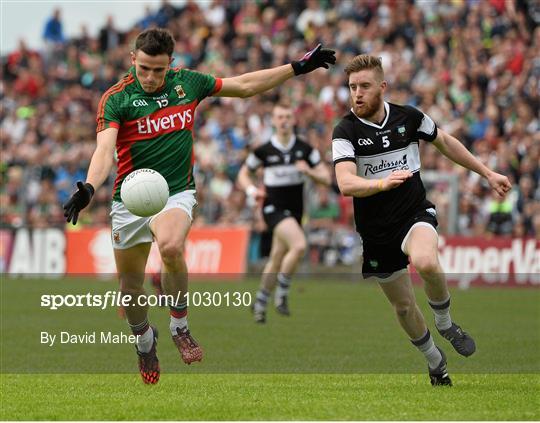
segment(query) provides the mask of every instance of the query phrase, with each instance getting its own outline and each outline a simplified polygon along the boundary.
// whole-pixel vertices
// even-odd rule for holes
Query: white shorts
[[[195,195],[196,190],[188,190],[175,194],[169,198],[164,208],[158,214],[148,217],[142,217],[136,216],[129,212],[122,202],[113,202],[110,215],[112,219],[112,240],[113,248],[118,249],[126,249],[142,243],[153,242],[154,238],[150,228],[151,221],[157,216],[170,209],[179,208],[185,211],[192,220],[192,212],[197,203]]]

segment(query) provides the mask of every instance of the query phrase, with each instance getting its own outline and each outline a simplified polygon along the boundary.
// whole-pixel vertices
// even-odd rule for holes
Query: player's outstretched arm
[[[77,181],[77,190],[63,206],[64,212],[67,222],[71,222],[75,225],[78,220],[78,216],[81,210],[85,208],[90,202],[92,197],[97,189],[102,185],[110,173],[113,163],[114,153],[118,131],[116,128],[109,128],[102,131],[97,134],[97,145],[92,157],[89,167],[86,182]]]
[[[305,74],[322,67],[327,69],[336,62],[335,51],[328,49],[324,49],[320,44],[312,50],[306,53],[300,60],[284,65],[269,69],[246,73],[235,77],[222,79],[222,88],[214,95],[225,97],[237,97],[246,98],[261,93],[277,86],[296,75]]]
[[[492,171],[482,163],[471,153],[470,153],[462,143],[454,137],[440,129],[439,128],[437,137],[433,142],[439,151],[454,162],[486,178],[491,187],[503,198],[511,188],[511,184],[507,177]]]
[[[412,172],[408,170],[401,170],[395,171],[383,179],[368,179],[357,176],[357,168],[355,163],[351,161],[345,161],[336,163],[335,169],[338,186],[342,194],[346,196],[361,197],[367,197],[385,191],[396,188],[412,176]]]

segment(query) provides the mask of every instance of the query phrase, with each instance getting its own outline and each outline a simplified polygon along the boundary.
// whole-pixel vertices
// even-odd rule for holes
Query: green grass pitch
[[[128,344],[68,344],[49,347],[40,343],[40,331],[76,333],[108,331],[129,333],[125,322],[118,317],[116,308],[99,309],[84,307],[64,308],[54,311],[39,306],[42,294],[101,293],[116,289],[116,283],[88,279],[44,280],[6,279],[1,280],[0,419],[5,420],[540,420],[540,291],[533,289],[488,289],[452,290],[452,317],[474,335],[478,346],[477,354],[469,358],[460,357],[436,332],[421,288],[417,290],[418,302],[428,319],[435,341],[447,354],[454,387],[434,389],[430,386],[424,361],[399,328],[391,309],[377,286],[328,275],[315,280],[297,277],[291,295],[292,318],[284,318],[270,310],[267,325],[254,325],[247,307],[190,307],[190,328],[205,350],[204,362],[188,366],[182,363],[168,335],[168,314],[166,309],[150,308],[150,319],[161,331],[158,351],[163,375],[157,386],[143,386],[137,371],[133,346]],[[255,277],[236,282],[192,282],[191,291],[254,292],[257,285]]]

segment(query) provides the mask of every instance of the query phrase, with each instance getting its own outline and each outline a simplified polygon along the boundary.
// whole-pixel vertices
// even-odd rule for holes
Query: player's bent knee
[[[411,262],[417,271],[421,274],[434,274],[439,271],[439,267],[438,262],[436,257],[429,255],[420,255],[415,257],[411,257]]]
[[[403,300],[396,302],[393,304],[396,314],[401,317],[407,316],[410,312],[414,306],[414,304],[409,300]]]
[[[175,261],[184,257],[184,246],[173,243],[165,243],[159,247],[160,254],[162,259],[165,264],[174,263]]]
[[[304,256],[305,252],[306,252],[307,246],[305,243],[301,243],[293,245],[292,249],[297,256],[300,257]]]

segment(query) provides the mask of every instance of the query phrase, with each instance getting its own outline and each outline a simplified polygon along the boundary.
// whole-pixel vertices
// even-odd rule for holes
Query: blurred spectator
[[[306,8],[301,12],[296,21],[296,29],[301,33],[307,38],[309,37],[306,33],[309,31],[315,31],[315,28],[323,26],[326,22],[326,16],[325,11],[321,9],[320,4],[318,0],[307,0]]]
[[[211,197],[215,201],[219,204],[221,210],[225,209],[226,204],[229,200],[229,197],[233,189],[233,183],[227,175],[226,172],[226,168],[224,164],[220,164],[222,165],[218,165],[212,178],[209,183],[209,193]]]
[[[533,179],[530,175],[526,174],[520,178],[519,187],[519,191],[516,206],[518,212],[523,214],[525,205],[534,199],[534,183]]]
[[[73,45],[76,47],[79,52],[86,50],[89,46],[91,37],[88,30],[88,26],[86,24],[82,24],[80,30],[80,35],[76,38],[72,40]]]
[[[313,187],[314,192],[310,195],[308,203],[309,206],[310,228],[331,228],[339,217],[340,215],[340,210],[336,195],[331,191],[329,187],[320,185],[317,185]]]
[[[22,96],[27,96],[33,99],[39,97],[44,86],[44,82],[40,75],[32,72],[28,68],[20,67],[19,74],[15,82],[13,87],[16,94]]]
[[[62,49],[66,40],[65,40],[61,18],[61,10],[57,8],[53,10],[53,14],[46,22],[43,32],[43,39],[45,43],[44,59],[48,66],[51,62],[56,63],[60,58],[62,54]]]
[[[492,193],[492,199],[487,204],[489,217],[486,229],[487,232],[496,235],[510,235],[513,230],[513,220],[512,215],[513,211],[511,199],[501,199],[496,193]]]
[[[214,141],[213,141],[208,132],[207,128],[202,128],[197,134],[197,141],[194,145],[194,152],[197,166],[200,171],[204,173],[211,173],[219,163],[223,163],[225,161],[225,157],[220,153],[218,144]]]
[[[174,18],[176,14],[176,10],[174,6],[170,4],[170,0],[162,0],[161,5],[157,12],[155,16],[155,20],[156,26],[164,28],[168,25],[170,21]]]
[[[251,207],[246,207],[246,198],[244,193],[238,189],[234,189],[230,194],[228,198],[224,203],[223,212],[217,222],[217,224],[232,226],[239,225],[251,225],[253,220],[253,215]]]
[[[4,133],[5,135],[9,137],[12,142],[16,144],[20,143],[26,131],[27,125],[27,120],[22,118],[18,116],[16,109],[12,109],[6,117],[2,121],[0,128]]]
[[[336,222],[340,214],[339,204],[336,194],[332,193],[329,187],[320,185],[315,185],[309,190],[312,194],[308,197],[307,208],[309,211],[309,220],[308,233],[307,237],[309,246],[309,255],[312,261],[317,262],[321,260],[329,249],[334,248],[333,237],[334,230],[337,225]]]
[[[6,65],[6,78],[11,81],[17,77],[18,70],[21,68],[30,68],[31,60],[41,60],[38,52],[28,48],[24,39],[19,39],[18,49],[12,52],[7,56]]]
[[[533,233],[536,234],[536,239],[539,240],[540,240],[540,213],[536,213],[536,215],[534,215],[532,225],[533,223]]]
[[[73,157],[60,166],[55,172],[54,185],[57,191],[57,201],[61,204],[65,203],[68,200],[77,181],[84,180],[86,179],[86,172],[79,167],[78,158],[74,155]]]
[[[137,23],[137,25],[140,30],[144,30],[149,28],[153,26],[155,23],[155,15],[152,11],[151,7],[146,5],[145,10],[145,14],[143,18]]]
[[[43,39],[48,43],[55,45],[63,44],[65,41],[63,30],[63,25],[61,21],[61,10],[58,8],[56,8],[53,13],[53,14],[47,21],[44,28],[43,33]]]
[[[100,51],[103,53],[116,48],[121,42],[121,33],[116,29],[113,16],[108,16],[106,25],[101,29],[99,33],[99,37]]]
[[[225,22],[226,16],[226,11],[222,0],[213,0],[209,7],[205,15],[206,20],[211,27],[217,27],[221,25]]]

